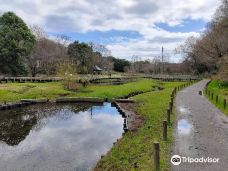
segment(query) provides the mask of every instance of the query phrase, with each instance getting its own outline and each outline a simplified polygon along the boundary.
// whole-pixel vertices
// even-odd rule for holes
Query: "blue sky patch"
[[[135,31],[129,31],[115,30],[111,30],[109,31],[103,31],[105,32],[99,31],[90,31],[85,33],[71,32],[63,33],[63,34],[68,36],[72,39],[70,40],[78,40],[81,42],[92,42],[100,44],[105,44],[103,45],[115,43],[119,41],[126,41],[130,39],[138,39],[144,37],[139,33]],[[58,34],[53,33],[49,33],[49,35],[53,35],[54,36]]]
[[[199,20],[185,19],[180,25],[174,26],[173,27],[168,25],[169,24],[164,23],[160,23],[154,24],[158,27],[164,30],[171,32],[185,32],[183,33],[192,32],[198,32],[204,28],[205,28],[205,27],[207,23],[203,20]]]

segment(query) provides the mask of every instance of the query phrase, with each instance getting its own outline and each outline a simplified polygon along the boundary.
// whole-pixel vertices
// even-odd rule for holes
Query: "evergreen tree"
[[[11,75],[16,75],[23,74],[27,71],[24,65],[24,61],[31,51],[34,45],[35,41],[35,37],[22,19],[12,12],[7,12],[0,16],[0,72],[4,74]]]

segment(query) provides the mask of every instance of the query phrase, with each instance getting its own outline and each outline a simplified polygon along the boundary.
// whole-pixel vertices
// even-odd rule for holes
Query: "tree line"
[[[64,72],[67,70],[81,74],[93,73],[94,66],[98,66],[104,70],[110,72],[113,70],[118,72],[156,74],[162,73],[167,74],[177,73],[188,74],[195,74],[216,73],[220,70],[226,70],[227,67],[222,65],[227,58],[228,48],[228,0],[223,0],[221,5],[218,9],[212,20],[208,25],[206,30],[202,33],[200,37],[191,37],[187,39],[185,43],[178,48],[178,52],[184,53],[184,59],[182,63],[170,63],[168,58],[162,62],[161,57],[157,56],[152,60],[141,60],[138,56],[133,56],[131,61],[126,60],[113,57],[110,52],[105,46],[92,43],[85,43],[77,41],[72,42],[69,37],[62,35],[57,35],[55,39],[50,39],[46,32],[38,26],[33,26],[29,28],[24,21],[13,12],[7,12],[0,16],[0,74],[16,76],[27,75],[35,76],[40,75],[57,75],[59,71]],[[222,75],[228,75],[226,73]]]
[[[16,76],[25,75],[30,75],[35,77],[37,74],[50,75],[57,75],[59,68],[65,68],[62,66],[73,67],[78,74],[85,74],[92,73],[94,66],[98,66],[105,70],[109,71],[113,70],[123,72],[125,67],[130,65],[129,61],[122,59],[118,59],[112,56],[110,52],[105,46],[92,43],[85,43],[77,41],[72,42],[69,37],[62,35],[57,35],[55,40],[49,38],[46,32],[38,26],[33,26],[29,28],[24,21],[13,12],[5,12],[0,18],[0,74]]]
[[[183,63],[191,70],[196,74],[201,74],[210,73],[208,74],[218,73],[222,68],[226,68],[228,66],[224,67],[224,62],[227,61],[228,55],[227,57],[228,51],[228,0],[222,0],[222,5],[218,8],[211,21],[207,26],[206,30],[201,33],[200,37],[189,37],[184,44],[179,47],[179,51],[184,54],[185,59]],[[228,75],[227,77],[223,79],[227,79]]]

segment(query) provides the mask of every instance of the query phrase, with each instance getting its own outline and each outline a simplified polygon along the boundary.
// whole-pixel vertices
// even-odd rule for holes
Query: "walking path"
[[[182,157],[201,158],[204,157],[219,158],[218,163],[191,163],[183,162],[183,158],[180,165],[172,165],[172,170],[177,171],[228,171],[228,117],[226,116],[210,103],[204,96],[201,96],[197,93],[204,88],[206,84],[209,80],[203,80],[189,87],[184,89],[178,93],[176,99],[175,104],[177,115],[177,120],[176,127],[174,132],[175,140],[172,151],[172,155],[178,155]]]

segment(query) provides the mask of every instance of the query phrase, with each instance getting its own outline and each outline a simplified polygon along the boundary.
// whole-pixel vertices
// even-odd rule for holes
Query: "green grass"
[[[60,82],[46,83],[16,83],[0,84],[0,103],[7,102],[12,102],[17,101],[21,99],[27,99],[46,98],[53,99],[59,97],[67,96],[72,97],[92,97],[113,98],[125,96],[129,94],[130,93],[137,91],[147,91],[152,89],[152,85],[156,84],[155,83],[155,82],[151,80],[142,79],[136,82],[132,82],[121,85],[91,85],[85,88],[81,88],[77,91],[74,92],[70,91],[64,89],[62,84]]]
[[[131,170],[135,170],[150,171],[153,166],[152,154],[153,152],[153,141],[160,141],[160,146],[161,170],[169,170],[170,168],[169,164],[170,158],[170,147],[173,139],[172,134],[172,122],[169,126],[168,131],[168,141],[162,141],[162,121],[166,119],[166,112],[170,98],[171,93],[174,87],[179,85],[182,83],[164,83],[165,90],[159,91],[155,91],[142,94],[134,97],[137,101],[139,103],[138,112],[145,117],[145,125],[136,132],[127,132],[118,142],[105,157],[101,159],[97,166],[95,170],[103,171],[104,170],[116,170],[120,171]],[[172,116],[172,120],[175,118]],[[137,165],[137,168],[134,166]]]
[[[120,79],[114,78],[112,79],[106,78],[102,79],[95,81],[99,83],[100,82],[106,83],[110,83],[116,81],[120,81]]]
[[[221,81],[215,80],[214,80],[210,82],[207,88],[212,94],[213,92],[213,101],[211,97],[211,96],[207,95],[207,98],[217,107],[223,112],[227,115],[228,115],[228,105],[227,103],[225,111],[223,105],[223,100],[226,99],[228,104],[228,84],[228,83],[225,83]],[[216,97],[218,94],[218,103],[216,103]]]
[[[0,84],[0,102],[4,102],[4,101],[8,102],[12,102],[17,101],[24,98],[28,98],[28,99],[32,98],[32,99],[45,97],[50,98],[54,98],[71,92],[64,90],[61,84],[62,83],[9,83],[7,84]]]

